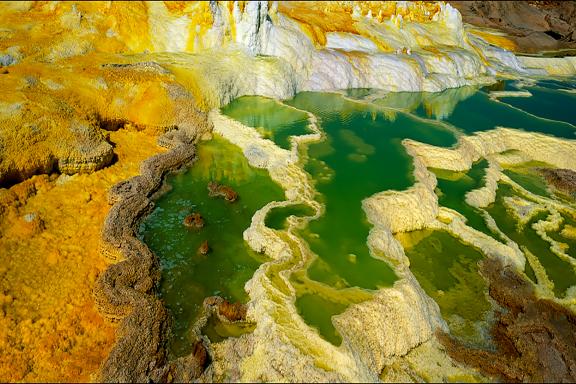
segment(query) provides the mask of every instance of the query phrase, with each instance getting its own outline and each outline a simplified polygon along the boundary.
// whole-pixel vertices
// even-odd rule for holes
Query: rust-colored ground
[[[538,298],[532,285],[509,266],[504,266],[498,260],[485,259],[480,265],[483,274],[489,280],[489,294],[505,311],[497,312],[496,321],[491,330],[492,336],[497,348],[493,351],[470,347],[445,334],[440,333],[438,337],[451,357],[457,361],[481,370],[487,377],[494,377],[507,382],[576,382],[576,314],[552,301]]]
[[[0,216],[0,381],[89,381],[114,343],[115,326],[104,320],[95,309],[92,297],[92,287],[97,276],[107,266],[100,254],[100,230],[109,208],[106,196],[107,189],[117,182],[138,174],[139,162],[162,150],[155,143],[155,139],[141,132],[121,130],[110,134],[110,141],[114,143],[118,161],[109,167],[91,174],[76,175],[72,177],[39,175],[12,187],[0,203],[5,209]]]

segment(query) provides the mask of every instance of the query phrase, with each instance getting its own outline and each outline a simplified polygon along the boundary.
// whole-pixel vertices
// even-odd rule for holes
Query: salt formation
[[[571,155],[576,149],[572,141],[505,128],[499,128],[471,136],[460,136],[456,148],[441,148],[409,140],[402,143],[414,160],[416,184],[404,192],[384,191],[364,199],[363,206],[369,220],[374,226],[367,240],[373,255],[383,255],[393,265],[400,279],[392,288],[381,289],[369,300],[349,306],[345,312],[333,318],[333,323],[344,340],[340,348],[327,343],[303,325],[289,299],[294,294],[287,279],[290,274],[309,257],[309,249],[291,232],[299,223],[291,221],[288,238],[281,238],[264,225],[264,218],[269,209],[278,205],[272,202],[254,215],[251,227],[245,231],[245,238],[252,247],[269,255],[274,261],[263,265],[246,286],[251,298],[248,315],[257,323],[255,333],[214,345],[216,360],[207,377],[221,379],[227,377],[236,380],[280,380],[289,370],[296,380],[328,374],[309,367],[311,356],[315,359],[315,365],[328,370],[338,380],[363,380],[381,372],[386,380],[416,372],[423,377],[433,376],[438,381],[456,373],[474,378],[476,373],[458,365],[439,346],[435,334],[446,329],[446,325],[440,316],[437,305],[424,293],[409,269],[409,261],[393,233],[428,228],[445,231],[480,250],[491,260],[495,260],[503,268],[523,271],[527,261],[518,246],[509,239],[505,244],[466,225],[466,219],[458,212],[439,206],[435,192],[436,178],[427,168],[432,167],[461,171],[469,169],[473,163],[481,158],[489,159],[483,187],[467,192],[466,200],[471,206],[486,207],[495,200],[498,180],[503,180],[522,189],[504,175],[499,161],[501,154],[514,150],[521,152],[520,161],[539,160],[556,166],[574,169],[576,165]],[[215,130],[242,148],[253,165],[269,169],[272,177],[287,190],[291,201],[314,203],[308,193],[297,192],[295,185],[307,185],[306,179],[287,177],[287,171],[296,159],[267,140],[262,139],[254,130],[213,112],[211,116]],[[531,203],[530,212],[538,212],[545,208],[553,212],[551,218],[535,227],[540,235],[551,242],[553,251],[568,260],[558,245],[543,232],[545,228],[559,228],[558,210],[567,207],[557,201],[536,196],[526,191],[537,203]],[[540,278],[536,290],[538,296],[568,307],[574,306],[573,292],[562,298],[555,297],[545,271],[531,254],[526,253]],[[451,366],[433,374],[409,363],[412,354],[420,356],[421,361],[437,361],[442,367]],[[278,279],[284,281],[285,291],[278,287]],[[234,350],[247,352],[245,360]],[[276,368],[274,373],[266,368],[270,363]],[[305,367],[291,372],[289,366]],[[238,371],[233,366],[244,360]],[[294,346],[304,353],[298,354]],[[525,221],[534,214],[528,213]]]
[[[99,128],[113,131],[121,127],[152,131],[170,151],[143,163],[142,175],[116,185],[109,194],[113,207],[104,226],[104,253],[113,264],[98,280],[95,297],[103,314],[122,321],[117,343],[102,367],[99,379],[137,381],[196,378],[203,370],[207,352],[199,346],[190,356],[168,363],[162,346],[167,328],[165,308],[152,293],[159,276],[156,257],[134,236],[135,225],[152,206],[151,195],[159,189],[163,174],[193,157],[193,141],[209,127],[201,111],[217,108],[242,95],[256,94],[285,100],[301,91],[334,91],[347,88],[378,88],[385,91],[440,91],[448,88],[491,83],[496,75],[576,74],[574,58],[519,58],[481,34],[468,33],[458,12],[447,3],[393,2],[371,3],[341,2],[294,3],[230,2],[71,3],[1,3],[0,20],[3,26],[0,53],[3,98],[0,104],[0,182],[17,182],[32,175],[56,170],[65,173],[91,172],[106,166],[113,160],[113,149]],[[363,207],[373,227],[367,242],[373,254],[384,254],[400,278],[393,287],[380,290],[368,300],[351,306],[333,320],[344,341],[340,347],[333,346],[310,329],[296,311],[288,274],[306,264],[310,251],[292,231],[300,223],[292,221],[287,235],[282,238],[263,225],[267,211],[283,203],[270,203],[257,212],[244,236],[249,245],[273,259],[260,267],[246,287],[250,296],[247,318],[257,324],[253,333],[210,346],[213,362],[201,379],[260,381],[377,381],[381,373],[384,379],[428,378],[436,382],[451,377],[479,377],[477,372],[453,362],[433,334],[447,329],[435,302],[426,295],[408,268],[409,261],[393,233],[425,228],[444,229],[506,265],[522,268],[527,263],[518,247],[504,245],[467,227],[461,215],[439,206],[434,191],[436,180],[428,166],[464,171],[478,158],[487,157],[490,164],[485,187],[468,193],[468,203],[481,208],[494,200],[497,179],[504,179],[498,165],[498,153],[511,149],[523,150],[526,157],[546,161],[558,167],[576,169],[573,142],[502,128],[462,139],[456,149],[442,149],[408,140],[403,143],[414,160],[416,184],[406,192],[381,192],[363,200]],[[285,188],[288,202],[307,202],[319,216],[321,209],[303,170],[297,166],[298,150],[282,150],[249,128],[212,112],[209,119],[216,130],[242,149],[252,165],[269,170],[271,177]],[[453,106],[431,96],[426,101],[445,115]],[[321,136],[311,115],[312,134],[297,140],[318,140]],[[560,303],[574,306],[574,291]],[[559,217],[555,214],[544,226],[556,226]],[[549,295],[550,289],[543,287],[538,294]]]
[[[204,108],[219,107],[242,95],[253,94],[285,99],[300,91],[330,91],[349,88],[377,88],[390,91],[438,91],[465,85],[489,83],[496,74],[576,74],[574,58],[551,58],[515,57],[511,52],[488,43],[481,35],[468,33],[457,10],[444,3],[393,2],[369,3],[341,2],[287,3],[255,2],[147,3],[4,3],[2,20],[8,32],[1,49],[8,89],[15,91],[0,104],[0,137],[8,148],[8,154],[0,163],[0,180],[19,181],[35,173],[56,170],[67,173],[91,172],[109,164],[112,158],[111,148],[93,127],[112,121],[131,122],[139,126],[165,127],[186,124],[179,103],[172,105],[172,101],[187,91]],[[130,88],[130,80],[123,89],[113,82],[127,69],[142,71],[160,81],[147,89]],[[26,134],[47,145],[36,145],[37,150],[21,159],[12,148],[23,139],[12,132],[15,125],[27,130]],[[62,66],[68,71],[82,72],[82,98],[93,100],[91,108],[75,105],[75,96],[68,94],[75,80],[60,76]],[[154,95],[159,108],[173,110],[169,115],[133,112]],[[53,103],[51,124],[35,116],[44,112],[37,104]],[[87,70],[84,57],[90,57],[90,67],[101,62],[104,71]],[[20,20],[25,14],[34,29],[23,28]],[[44,39],[56,32],[58,36],[46,43]],[[175,80],[186,89],[171,84]],[[47,89],[40,97],[38,89]]]
[[[292,303],[293,288],[287,280],[290,272],[296,269],[310,257],[309,251],[299,238],[292,234],[289,239],[282,239],[263,224],[267,211],[278,204],[270,203],[254,215],[251,225],[243,235],[251,247],[271,257],[275,261],[263,264],[246,286],[250,296],[247,316],[257,323],[254,333],[215,345],[215,364],[206,374],[212,380],[221,380],[232,375],[234,380],[282,380],[290,375],[295,381],[304,380],[376,380],[379,374],[391,360],[405,355],[423,343],[430,347],[436,329],[447,329],[437,306],[422,290],[408,268],[409,263],[400,244],[393,237],[387,224],[376,225],[369,237],[369,247],[387,255],[401,278],[392,288],[379,290],[371,300],[351,306],[342,314],[334,318],[334,323],[344,340],[340,347],[336,347],[323,339],[303,322]],[[290,152],[280,149],[268,140],[260,138],[256,131],[213,111],[211,117],[215,131],[242,148],[251,163],[255,166],[268,169],[272,178],[286,189],[288,199],[293,202],[304,202],[319,209],[305,175],[296,165],[297,158],[288,156]],[[472,372],[449,363],[450,359],[437,347],[427,350],[428,358],[435,358],[459,372],[472,376]],[[288,291],[284,292],[270,276],[270,271],[280,269],[279,277]],[[296,143],[320,138],[314,135],[295,137]],[[387,217],[388,212],[378,215],[366,207],[370,221],[374,218]],[[244,361],[239,371],[233,368],[239,358]],[[252,355],[243,355],[233,351],[251,351]],[[295,228],[292,223],[290,232]]]

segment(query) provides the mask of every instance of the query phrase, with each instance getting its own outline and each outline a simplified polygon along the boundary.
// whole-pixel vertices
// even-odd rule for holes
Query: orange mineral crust
[[[155,138],[142,132],[121,130],[110,134],[110,141],[115,144],[116,162],[109,167],[91,174],[80,174],[72,176],[35,176],[0,193],[0,248],[2,252],[2,263],[0,270],[0,381],[89,381],[113,345],[115,338],[115,326],[103,319],[94,306],[92,291],[95,279],[108,266],[100,253],[100,229],[109,209],[106,192],[114,184],[139,173],[139,163],[162,150],[155,143]]]

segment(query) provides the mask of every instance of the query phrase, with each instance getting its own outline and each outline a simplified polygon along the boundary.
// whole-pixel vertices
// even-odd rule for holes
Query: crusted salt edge
[[[551,251],[557,255],[558,257],[572,265],[574,267],[576,267],[576,260],[566,254],[560,245],[560,243],[556,241],[547,235],[547,232],[552,231],[557,231],[562,223],[563,219],[558,211],[554,209],[550,209],[551,214],[548,216],[546,220],[542,220],[537,222],[532,225],[532,228],[536,230],[537,234],[542,238],[547,241],[551,244]]]
[[[521,191],[535,206],[531,209],[535,212],[549,211],[550,213],[545,220],[541,220],[533,224],[532,227],[540,237],[551,245],[550,250],[561,259],[571,264],[573,268],[576,268],[576,260],[566,254],[558,242],[547,235],[547,231],[554,231],[558,230],[560,225],[563,221],[559,211],[573,209],[573,207],[560,201],[537,195],[524,189],[504,174],[501,174],[501,180],[511,185],[516,189]],[[576,285],[568,289],[565,297],[561,298],[557,298],[554,293],[554,285],[547,275],[546,271],[536,256],[530,253],[527,249],[523,249],[530,264],[538,280],[538,284],[536,284],[536,292],[539,297],[549,299],[576,311]],[[518,219],[523,220],[514,209],[512,211]],[[508,204],[513,203],[513,200],[507,200]],[[521,198],[516,198],[519,200],[525,200]]]
[[[517,150],[529,154],[530,158],[548,163],[560,168],[567,168],[576,169],[576,158],[573,154],[576,149],[576,142],[549,136],[533,132],[528,132],[500,127],[490,131],[479,132],[471,136],[460,136],[456,148],[441,148],[407,139],[403,141],[404,145],[420,158],[427,167],[433,167],[456,171],[464,171],[469,169],[473,163],[481,158],[509,150]]]
[[[533,94],[528,91],[523,90],[525,91],[492,91],[489,93],[489,97],[494,100],[503,97],[531,97],[532,95]]]
[[[559,201],[534,194],[521,187],[502,172],[497,160],[499,153],[510,150],[522,151],[516,161],[536,160],[545,162],[560,168],[576,169],[576,159],[573,155],[576,150],[576,142],[535,133],[499,127],[491,131],[477,133],[473,136],[460,136],[456,148],[441,148],[407,139],[403,141],[408,153],[414,158],[416,183],[409,191],[393,193],[398,194],[404,193],[411,194],[424,189],[417,187],[421,183],[427,186],[426,193],[419,193],[421,199],[430,198],[430,193],[436,185],[436,178],[430,171],[427,175],[419,169],[430,167],[461,171],[469,169],[474,162],[484,157],[489,161],[483,187],[469,192],[466,196],[466,201],[479,208],[485,207],[495,200],[498,181],[506,182],[536,202],[535,210],[548,210],[553,213],[558,210],[574,208]],[[459,219],[451,218],[448,226],[436,218],[426,201],[410,208],[405,202],[410,201],[405,196],[403,214],[391,213],[381,209],[377,215],[389,214],[380,220],[388,222],[396,232],[425,228],[444,229],[468,243],[482,250],[485,255],[498,258],[506,264],[513,264],[520,270],[524,270],[526,260],[519,247],[499,230],[496,231],[507,241],[505,245],[478,231],[466,226],[461,215],[454,211],[444,208],[439,209],[440,215],[453,215]],[[564,298],[559,299],[554,296],[552,283],[547,276],[545,270],[536,257],[525,249],[523,250],[538,278],[539,283],[535,285],[537,296],[555,301],[572,309],[576,308],[576,287],[571,287]],[[545,234],[539,224],[534,227],[542,238],[550,242],[552,251],[565,260],[569,257],[560,249],[559,244]],[[484,211],[484,216],[489,219],[487,223],[490,228],[497,229],[493,219]],[[428,223],[422,224],[423,218],[434,216]],[[374,195],[370,198],[386,196],[387,192]],[[388,206],[394,207],[394,203],[386,202],[381,208]],[[371,204],[366,204],[367,214],[370,215]],[[427,215],[417,211],[428,208]],[[574,260],[569,260],[570,264],[574,265]],[[462,225],[453,224],[461,221]],[[432,183],[428,178],[434,178]],[[520,215],[515,214],[520,221]]]
[[[574,167],[573,162],[562,155],[574,149],[573,143],[537,134],[499,128],[494,131],[484,132],[472,137],[461,137],[457,148],[449,149],[439,148],[408,140],[403,141],[407,151],[414,159],[416,184],[405,192],[385,191],[363,200],[363,206],[373,226],[367,241],[373,255],[384,254],[391,262],[400,278],[392,288],[378,290],[372,300],[350,306],[343,314],[333,317],[333,322],[343,338],[343,344],[337,348],[323,340],[304,323],[295,310],[292,297],[280,294],[266,275],[268,263],[263,264],[246,286],[251,298],[249,316],[259,324],[255,332],[245,338],[256,344],[259,352],[243,362],[244,379],[256,378],[268,373],[263,361],[275,355],[277,350],[290,351],[285,358],[281,358],[286,369],[299,360],[306,368],[293,374],[327,378],[326,372],[316,371],[317,366],[334,369],[338,378],[354,379],[370,377],[381,370],[391,357],[403,355],[429,341],[436,327],[446,328],[436,305],[422,290],[408,268],[409,262],[400,244],[393,236],[393,232],[430,228],[444,230],[478,248],[488,256],[500,258],[506,264],[513,264],[520,269],[524,268],[525,259],[516,244],[511,241],[505,245],[465,225],[464,217],[454,211],[439,207],[435,193],[436,177],[426,169],[431,166],[456,170],[465,170],[481,157],[490,158],[484,187],[474,191],[469,199],[482,207],[493,201],[499,176],[504,177],[496,161],[489,156],[510,149],[527,149],[526,145],[534,142],[535,150],[529,152],[533,157],[563,167]],[[264,251],[278,261],[289,261],[294,255],[289,246],[263,224],[266,213],[272,208],[297,202],[305,202],[316,207],[316,218],[321,210],[313,199],[313,190],[310,186],[307,196],[302,195],[302,189],[297,187],[307,184],[305,176],[294,164],[297,158],[296,143],[290,151],[283,150],[263,139],[251,128],[217,114],[212,114],[215,130],[243,149],[252,164],[268,169],[272,178],[292,193],[287,195],[289,202],[271,202],[253,216],[251,227],[244,232],[245,238],[254,249]],[[290,327],[278,324],[274,315],[280,312],[289,319]],[[366,321],[378,323],[378,327],[367,327],[375,331],[366,332]],[[246,148],[264,148],[265,157],[257,151],[246,151]],[[444,162],[445,153],[452,153],[448,167]],[[302,348],[315,351],[312,357],[301,352]],[[287,283],[288,270],[279,276]],[[319,139],[318,134],[308,135],[310,140]],[[398,207],[403,207],[401,216],[397,214]],[[400,323],[404,332],[396,332]],[[289,269],[298,269],[298,262]],[[437,219],[440,215],[448,224]],[[545,143],[543,147],[539,141],[544,138]],[[293,165],[295,172],[287,172]],[[391,337],[401,334],[403,339]],[[292,345],[296,339],[297,351]],[[437,156],[434,151],[445,152]],[[289,339],[293,342],[278,342]]]
[[[234,340],[228,340],[215,348],[224,356],[227,350],[238,348],[237,343],[254,345],[254,353],[242,363],[242,380],[254,380],[258,378],[283,379],[268,369],[267,360],[281,361],[280,366],[290,371],[290,377],[296,380],[307,380],[311,377],[340,380],[377,380],[377,376],[391,358],[402,356],[422,345],[428,345],[421,353],[445,363],[453,372],[473,374],[469,369],[456,364],[436,346],[431,353],[430,342],[436,329],[448,330],[436,303],[426,295],[410,271],[403,249],[387,228],[372,228],[368,242],[372,255],[378,255],[383,252],[402,261],[394,268],[400,279],[392,287],[378,290],[371,299],[358,304],[351,304],[344,313],[333,317],[333,322],[343,339],[342,346],[336,347],[326,341],[302,321],[294,306],[295,294],[288,281],[289,272],[301,269],[311,256],[306,246],[288,230],[290,240],[298,246],[301,259],[297,261],[290,247],[271,230],[265,227],[264,220],[268,211],[274,207],[305,201],[315,209],[315,218],[321,214],[322,207],[313,200],[314,190],[308,183],[306,176],[293,162],[296,158],[264,139],[254,130],[213,111],[210,115],[215,131],[243,149],[251,164],[268,169],[273,180],[292,193],[287,195],[289,202],[270,202],[253,216],[251,226],[244,233],[244,238],[253,249],[263,251],[275,261],[262,264],[245,287],[251,299],[248,305],[248,317],[257,323],[256,329],[253,333]],[[279,276],[289,289],[290,295],[282,294],[272,283],[266,273],[272,265],[281,263],[293,264],[291,268],[280,272]],[[314,134],[293,138],[292,155],[297,154],[297,144],[302,141],[318,140],[322,135],[315,125],[315,117],[309,113]],[[264,156],[254,156],[255,152],[245,150],[254,146],[261,148],[275,162],[261,161]],[[219,361],[220,369],[225,369],[226,361]],[[280,325],[277,317],[280,312],[283,320]],[[291,228],[295,221],[290,221]]]
[[[478,208],[482,208],[486,207],[495,201],[498,180],[500,180],[501,168],[498,162],[494,160],[489,156],[486,156],[489,164],[486,169],[486,173],[483,179],[484,183],[483,187],[467,192],[465,196],[465,202],[471,206]]]
[[[542,73],[542,74],[567,76],[576,74],[576,57],[551,58],[539,57],[518,56],[518,59],[524,67],[531,69],[540,70],[546,73]]]
[[[253,381],[259,378],[273,379],[269,366],[265,361],[275,360],[287,370],[290,370],[291,378],[297,381],[305,381],[311,378],[356,381],[377,381],[377,373],[368,369],[365,365],[342,347],[338,348],[323,339],[309,328],[298,314],[294,305],[295,292],[291,289],[291,295],[287,296],[279,291],[266,275],[267,269],[275,262],[269,262],[261,265],[245,287],[249,294],[248,317],[257,323],[256,330],[242,341],[254,344],[254,351],[242,364],[242,381]],[[214,125],[214,132],[218,133],[242,149],[251,165],[268,170],[271,178],[286,190],[287,203],[272,202],[256,212],[252,219],[251,225],[244,233],[244,238],[253,249],[264,252],[278,263],[292,261],[294,256],[288,244],[281,240],[274,231],[265,227],[264,220],[269,210],[276,206],[291,204],[295,202],[304,202],[315,208],[317,217],[320,213],[319,204],[313,200],[315,190],[308,184],[306,174],[294,164],[297,159],[292,152],[277,147],[271,141],[261,138],[255,130],[224,116],[215,110],[210,113],[210,118]],[[248,148],[258,148],[265,155],[257,156]],[[282,312],[283,323],[278,325],[278,319],[274,315]],[[335,371],[330,375],[318,366],[324,366]],[[280,275],[286,286],[290,287],[287,277]],[[308,136],[309,140],[321,138],[318,132],[314,137]],[[264,156],[275,161],[262,161]],[[309,353],[302,353],[303,348]]]

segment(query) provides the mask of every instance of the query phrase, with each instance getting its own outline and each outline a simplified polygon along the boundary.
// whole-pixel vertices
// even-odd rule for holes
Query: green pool
[[[564,90],[574,86],[572,81],[537,82],[529,104],[523,104],[514,97],[499,101],[489,98],[490,89],[519,89],[513,81],[503,81],[490,88],[479,89],[468,87],[436,93],[378,93],[371,89],[348,90],[342,94],[305,92],[282,102],[256,96],[241,97],[223,108],[223,113],[254,129],[281,148],[290,149],[293,136],[309,134],[310,114],[315,116],[323,136],[320,141],[299,145],[299,166],[305,171],[317,193],[315,199],[322,205],[322,214],[295,233],[309,248],[308,260],[302,270],[292,272],[291,283],[296,290],[295,307],[306,323],[316,328],[322,337],[338,346],[342,340],[332,323],[332,317],[346,310],[349,304],[369,299],[375,290],[391,286],[398,278],[383,254],[372,254],[366,243],[371,227],[362,208],[362,200],[380,191],[408,189],[414,183],[412,158],[404,150],[402,140],[408,138],[440,147],[450,147],[456,144],[459,135],[468,135],[502,126],[573,139],[575,130],[568,109],[552,108],[544,112],[538,110],[539,102],[556,92],[555,103],[567,103],[570,98]],[[173,188],[157,200],[155,210],[143,224],[140,232],[143,239],[161,260],[162,281],[159,293],[174,318],[170,348],[173,357],[189,352],[190,327],[199,314],[204,297],[218,294],[234,301],[246,301],[245,284],[265,259],[248,248],[242,236],[254,213],[268,202],[285,200],[284,191],[270,179],[266,171],[250,167],[240,149],[216,135],[213,140],[198,145],[199,159],[187,172],[169,176],[167,182]],[[486,286],[477,266],[484,256],[480,251],[444,232],[417,231],[405,245],[412,271],[429,296],[436,300],[454,335],[466,341],[487,345],[486,325],[491,308],[486,298]],[[539,237],[531,227],[532,222],[546,218],[537,216],[526,227],[520,227],[503,205],[503,197],[521,194],[501,182],[496,202],[486,209],[503,233],[536,256],[554,285],[555,293],[561,298],[576,279],[573,269],[551,252],[548,243]],[[487,161],[479,160],[467,172],[455,173],[438,169],[431,170],[437,175],[439,204],[457,211],[466,216],[468,225],[501,241],[487,226],[481,211],[467,205],[463,198],[468,191],[482,187]],[[314,213],[308,205],[294,204],[270,210],[264,224],[286,238],[286,220],[288,216],[311,217]],[[518,168],[508,168],[504,173],[529,191],[548,197],[546,185],[537,175]],[[214,180],[230,186],[239,193],[240,199],[234,203],[208,197],[207,183]],[[221,324],[210,324],[204,331],[213,341],[240,334],[238,329],[223,329]],[[201,212],[207,225],[194,231],[182,225],[184,218],[192,212]],[[573,241],[561,234],[549,234],[567,243],[569,253],[573,252]],[[198,247],[207,240],[211,250],[207,255],[198,254]],[[268,270],[273,275],[291,266],[286,262]],[[525,273],[536,283],[538,279],[528,262]],[[291,293],[285,284],[276,278],[281,293]]]
[[[249,227],[253,214],[270,201],[285,199],[283,190],[269,178],[267,171],[251,168],[239,148],[217,135],[210,141],[200,143],[198,147],[198,159],[187,172],[170,176],[167,180],[172,189],[156,201],[156,208],[142,226],[141,233],[145,242],[160,259],[162,271],[160,294],[174,318],[170,350],[174,356],[180,356],[190,352],[189,329],[200,312],[204,297],[219,295],[233,301],[246,301],[247,297],[244,286],[264,259],[245,244],[242,235],[244,230]],[[213,198],[208,196],[207,183],[214,180],[232,187],[239,195],[238,201],[230,203],[221,198]],[[182,223],[185,217],[192,212],[199,212],[205,220],[205,226],[198,230],[185,227]],[[208,241],[210,252],[204,255],[198,253],[198,249],[203,241]]]

